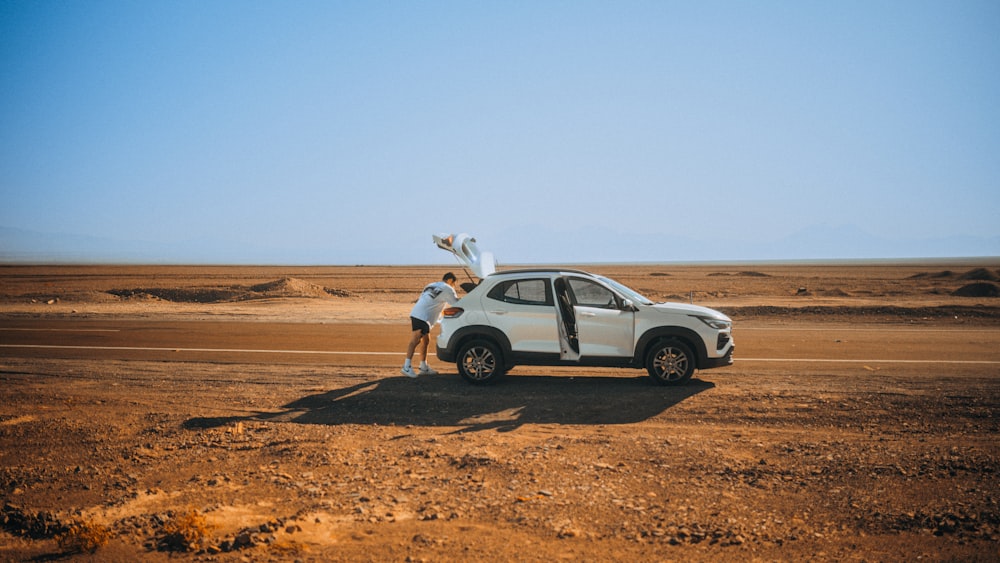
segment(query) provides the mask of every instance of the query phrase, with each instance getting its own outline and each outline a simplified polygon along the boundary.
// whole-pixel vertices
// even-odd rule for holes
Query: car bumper
[[[455,355],[454,351],[436,346],[436,355],[438,360],[446,363],[450,363],[455,361]]]
[[[720,358],[706,358],[700,368],[701,369],[709,369],[728,366],[733,364],[733,355],[735,350],[735,346],[731,346],[727,354]]]

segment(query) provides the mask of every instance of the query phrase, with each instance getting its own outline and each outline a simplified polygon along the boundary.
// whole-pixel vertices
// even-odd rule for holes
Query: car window
[[[575,305],[588,307],[605,308],[613,309],[618,307],[614,294],[606,288],[600,285],[590,281],[576,278],[569,278],[569,284],[575,299]]]
[[[511,280],[500,283],[488,293],[488,297],[496,300],[514,304],[537,305],[547,305],[551,307],[554,303],[547,279],[527,279],[525,280]]]

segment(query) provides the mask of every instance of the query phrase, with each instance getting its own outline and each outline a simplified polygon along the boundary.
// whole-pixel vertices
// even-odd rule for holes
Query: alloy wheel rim
[[[482,348],[475,348],[469,350],[465,358],[464,364],[466,368],[465,371],[471,375],[476,379],[484,379],[489,377],[493,372],[495,368],[495,361],[492,354],[488,349]]]
[[[668,380],[668,381],[678,379],[687,370],[688,357],[675,348],[669,347],[661,350],[654,361],[654,365],[661,378]]]

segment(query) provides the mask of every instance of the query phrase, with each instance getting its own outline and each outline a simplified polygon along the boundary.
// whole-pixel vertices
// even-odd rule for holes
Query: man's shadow
[[[647,377],[582,377],[530,375],[507,376],[494,384],[483,386],[470,385],[457,376],[440,375],[416,379],[395,377],[371,381],[303,397],[283,406],[282,410],[241,417],[198,417],[186,421],[184,427],[191,429],[212,428],[250,421],[276,421],[309,424],[339,425],[343,424],[448,427],[459,427],[461,432],[494,429],[501,431],[513,430],[524,424],[566,424],[579,425],[624,424],[640,422],[662,413],[688,398],[714,387],[713,383],[695,379],[681,386],[665,387],[656,385]]]

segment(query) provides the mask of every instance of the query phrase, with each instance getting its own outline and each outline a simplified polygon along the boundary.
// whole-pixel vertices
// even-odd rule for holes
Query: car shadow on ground
[[[426,377],[415,380],[399,377],[370,381],[303,397],[283,406],[281,411],[264,412],[244,417],[201,417],[188,420],[183,426],[192,429],[214,428],[239,422],[258,421],[290,422],[304,424],[339,425],[346,424],[398,426],[458,427],[457,433],[493,429],[500,431],[512,430],[524,424],[625,424],[641,422],[662,413],[696,394],[714,388],[714,383],[694,379],[681,386],[666,387],[655,385],[648,377],[575,377],[532,375],[507,376],[494,385],[474,386],[455,376]]]

